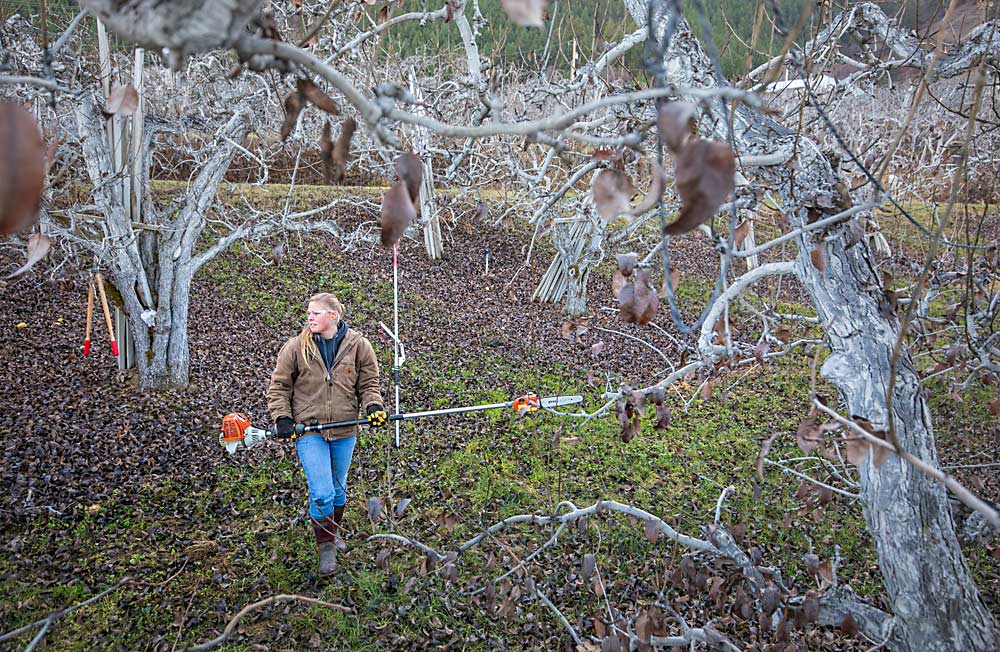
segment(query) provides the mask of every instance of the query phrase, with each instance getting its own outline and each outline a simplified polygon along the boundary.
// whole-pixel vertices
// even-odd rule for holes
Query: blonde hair
[[[320,293],[313,296],[309,299],[309,303],[317,303],[321,305],[326,309],[336,313],[337,317],[337,325],[338,329],[344,314],[344,309],[343,305],[336,296],[330,293]],[[299,337],[300,352],[303,359],[308,363],[312,358],[319,359],[320,355],[317,347],[313,339],[308,323],[302,330]]]

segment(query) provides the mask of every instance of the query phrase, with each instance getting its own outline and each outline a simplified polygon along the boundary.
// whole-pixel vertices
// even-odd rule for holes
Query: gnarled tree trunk
[[[162,219],[150,201],[145,202],[144,224],[135,224],[128,218],[117,184],[112,183],[115,173],[104,132],[104,118],[92,97],[84,97],[78,112],[78,125],[88,172],[93,186],[94,199],[106,218],[108,249],[90,245],[96,256],[106,257],[110,278],[120,294],[134,337],[140,387],[156,387],[187,384],[189,372],[188,319],[191,282],[198,269],[223,249],[217,246],[196,254],[195,247],[206,223],[204,213],[215,200],[216,190],[248,128],[246,117],[239,112],[222,128],[212,147],[212,154],[187,192],[182,208],[170,219]],[[153,305],[148,305],[136,290],[139,278],[154,279]],[[137,246],[139,230],[151,232],[141,248]],[[140,157],[147,167],[150,157],[144,153]]]

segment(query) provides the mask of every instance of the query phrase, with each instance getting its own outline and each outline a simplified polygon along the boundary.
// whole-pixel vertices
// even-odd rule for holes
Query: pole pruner
[[[520,417],[542,409],[555,412],[558,408],[583,403],[583,396],[577,395],[542,397],[530,393],[505,402],[394,414],[388,417],[389,422],[500,409],[513,409]],[[249,417],[242,413],[231,413],[224,417],[219,438],[220,443],[231,455],[242,447],[248,449],[265,440],[273,438],[275,433],[273,429],[263,429],[252,426]],[[296,424],[293,437],[335,428],[357,425],[368,425],[368,419],[356,419],[314,425]]]

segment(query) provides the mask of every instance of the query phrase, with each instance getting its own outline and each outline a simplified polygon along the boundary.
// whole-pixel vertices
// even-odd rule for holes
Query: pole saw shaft
[[[423,411],[419,412],[395,414],[388,417],[388,422],[396,422],[419,418],[446,415],[507,408],[513,406],[513,402],[506,402],[486,405]],[[300,424],[296,424],[296,433],[299,434],[299,426],[301,426],[302,434],[330,429],[355,425],[363,425],[368,423],[367,419],[350,420],[318,424],[305,426]]]
[[[513,408],[520,414],[536,411],[540,408],[550,409],[582,403],[583,399],[581,395],[560,396],[539,398],[531,393],[511,401],[496,403],[395,414],[388,417],[388,421],[398,422],[413,419],[483,411],[497,409]],[[273,438],[275,432],[250,426],[248,418],[244,415],[235,413],[223,419],[223,431],[220,435],[220,443],[232,454],[241,446],[249,448],[266,439]],[[314,425],[296,424],[294,431],[297,436],[335,428],[368,424],[368,419],[356,419]]]

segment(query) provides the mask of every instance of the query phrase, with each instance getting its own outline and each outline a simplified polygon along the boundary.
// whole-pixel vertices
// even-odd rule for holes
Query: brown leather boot
[[[313,531],[317,542],[319,553],[319,561],[318,574],[323,575],[328,575],[337,571],[337,548],[334,542],[336,535],[337,525],[331,516],[318,520],[312,519]]]
[[[343,520],[345,506],[335,506],[332,518],[335,524],[334,533],[334,545],[338,551],[345,552],[348,547],[346,541],[342,538]]]

